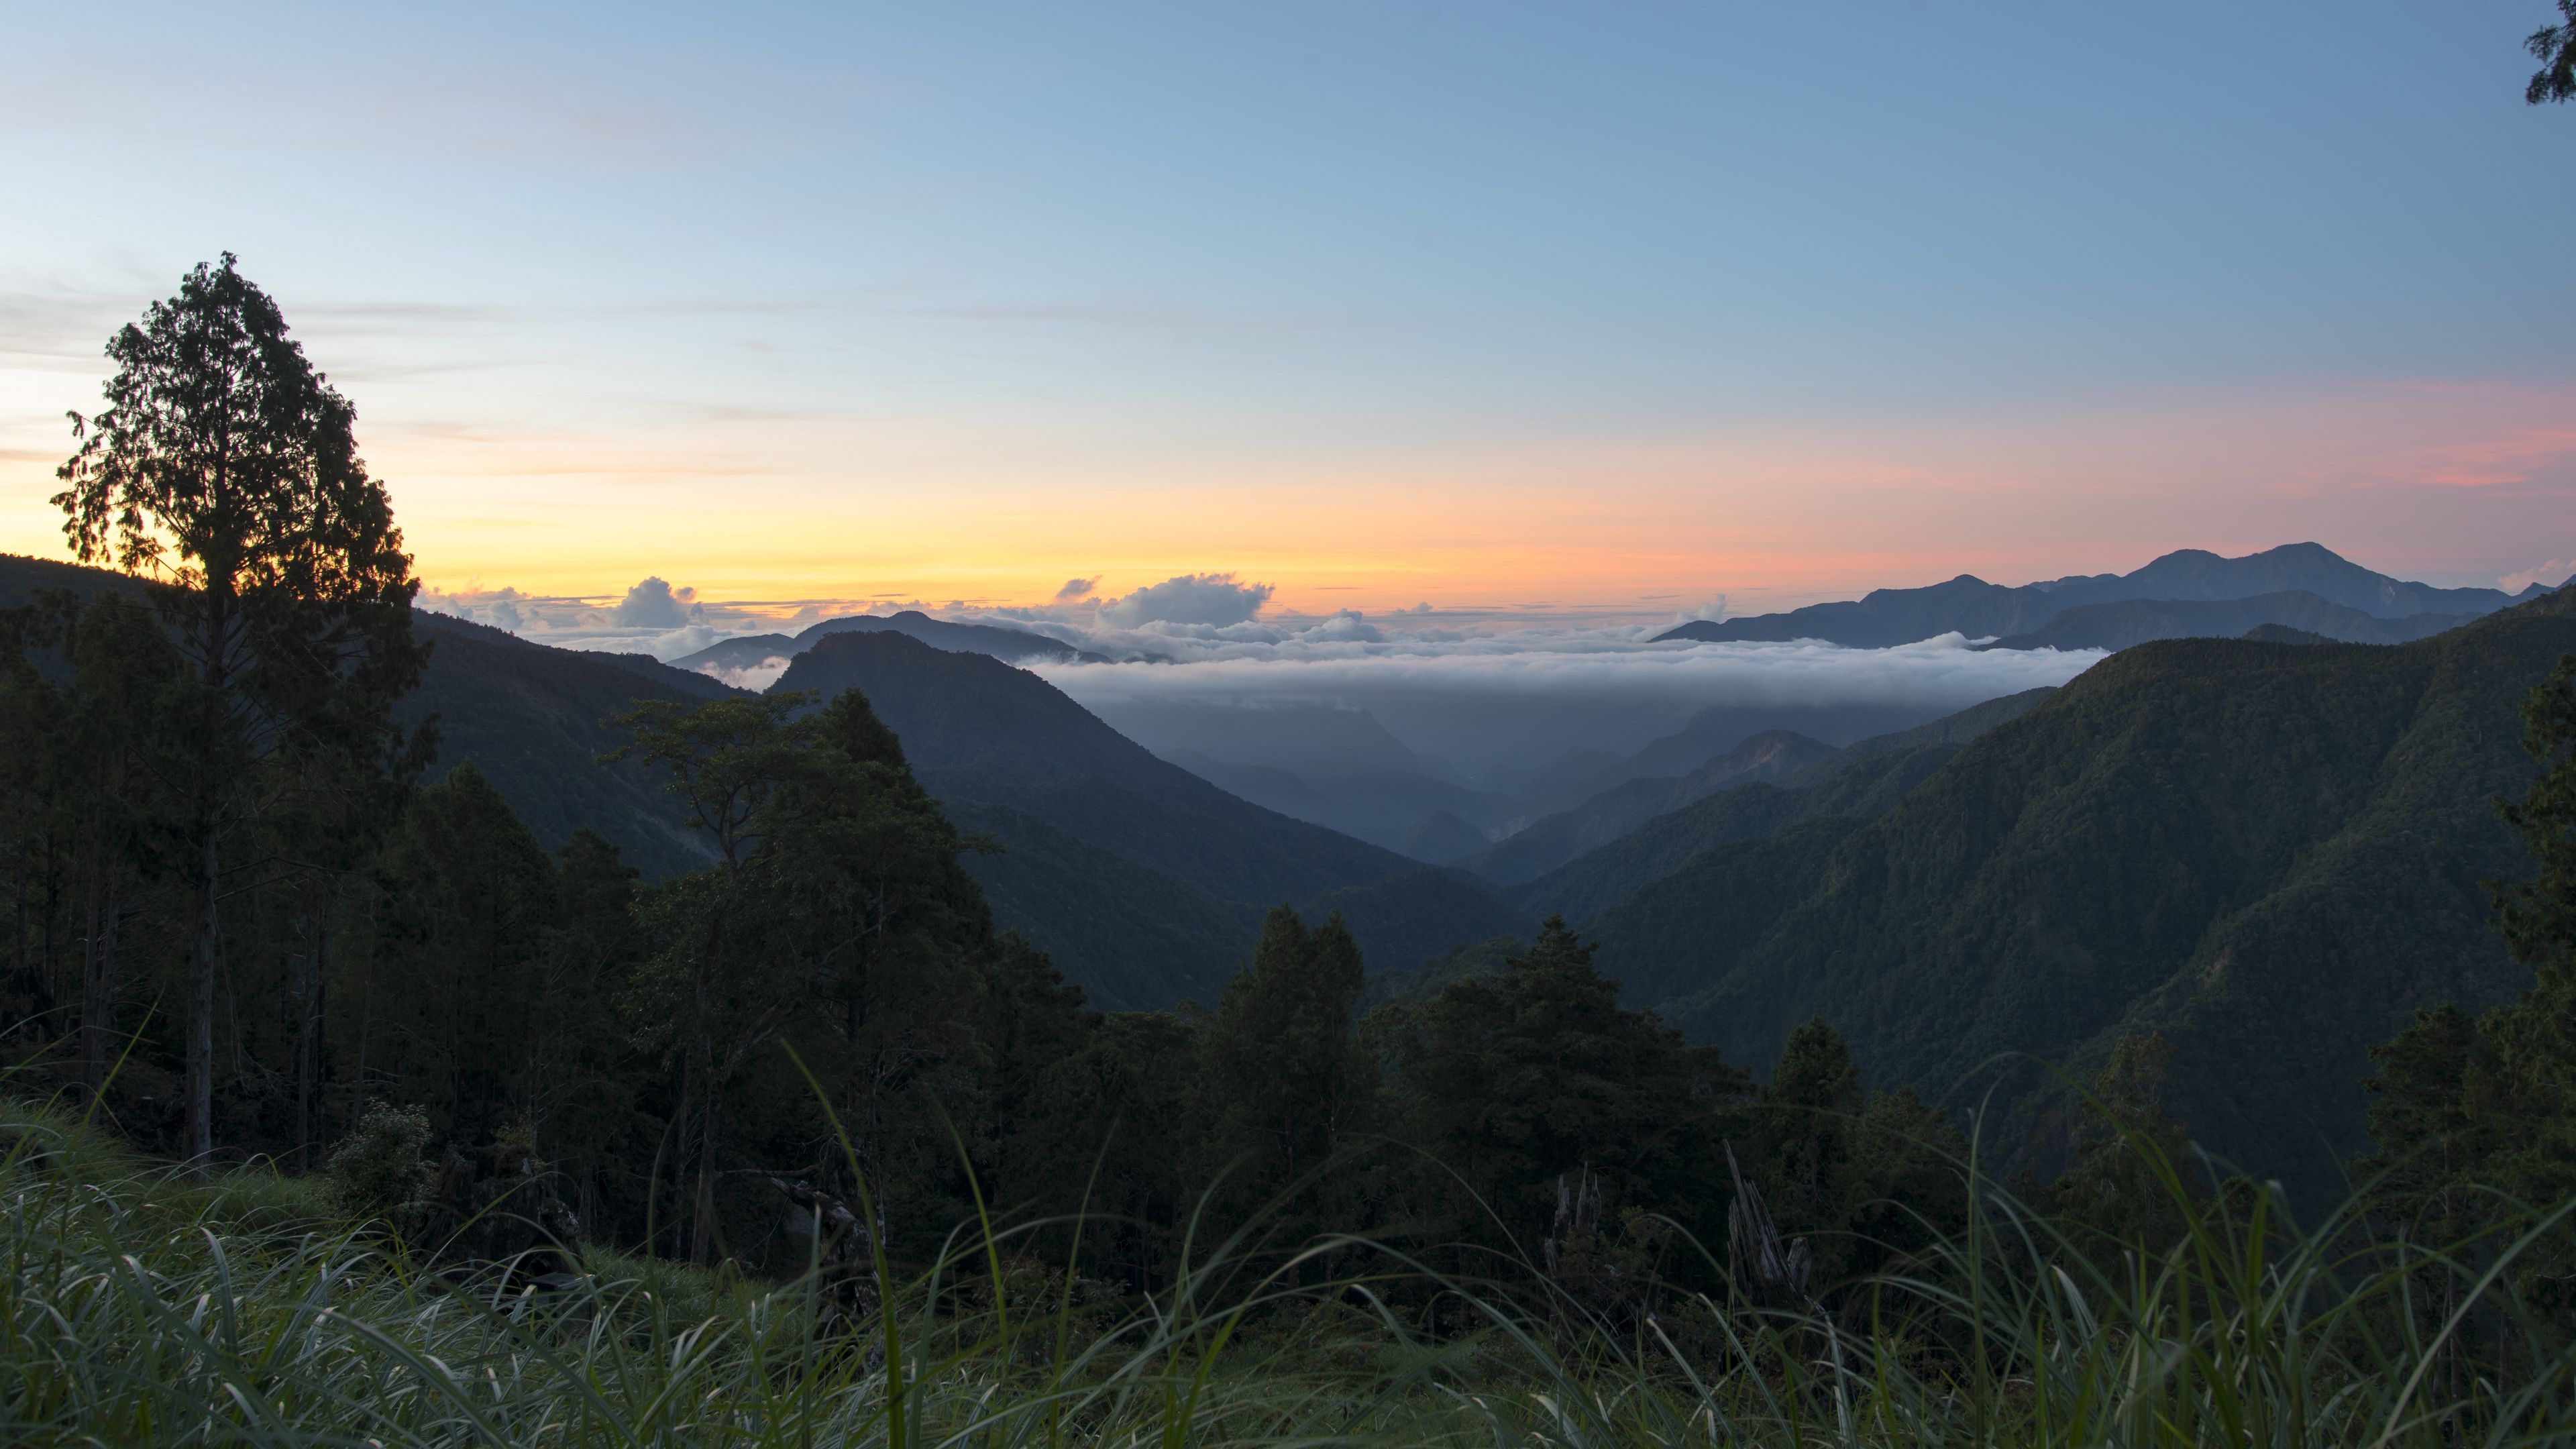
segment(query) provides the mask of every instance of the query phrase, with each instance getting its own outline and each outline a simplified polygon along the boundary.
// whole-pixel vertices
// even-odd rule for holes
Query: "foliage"
[[[2526,39],[2526,50],[2543,64],[2527,85],[2526,102],[2534,105],[2550,102],[2564,102],[2576,97],[2576,0],[2557,0],[2562,23],[2541,28]]]
[[[2513,1375],[2458,1380],[2442,1371],[2443,1336],[2389,1313],[2435,1256],[2393,1243],[2350,1254],[2341,1220],[2300,1235],[2260,1201],[2119,1272],[2100,1272],[1963,1161],[1954,1189],[1985,1207],[1907,1268],[1872,1280],[1859,1316],[1747,1312],[1683,1296],[1646,1322],[1588,1311],[1527,1259],[1473,1282],[1412,1270],[1287,1280],[1223,1247],[1202,1252],[1166,1298],[1106,1299],[1082,1277],[1041,1273],[973,1226],[933,1263],[876,1269],[882,1306],[852,1333],[818,1324],[813,1279],[749,1280],[596,1252],[563,1288],[517,1295],[417,1267],[256,1173],[193,1185],[118,1156],[60,1117],[20,1115],[22,1146],[0,1160],[0,1432],[21,1443],[529,1445],[998,1445],[1548,1444],[2138,1445],[2543,1446],[2576,1433],[2576,1353],[2505,1299],[2463,1303],[2512,1326],[2528,1348]],[[1458,1306],[1476,1327],[1451,1337],[1366,1306],[1401,1283]]]
[[[330,1158],[326,1169],[334,1201],[341,1211],[360,1221],[381,1221],[399,1230],[409,1225],[421,1213],[434,1171],[426,1156],[433,1130],[427,1114],[419,1107],[399,1107],[381,1102],[372,1105]]]
[[[219,267],[197,266],[172,297],[110,339],[107,408],[90,418],[71,415],[77,450],[58,472],[66,488],[53,499],[77,555],[157,580],[152,593],[190,670],[192,689],[173,704],[192,748],[191,879],[198,899],[187,987],[184,1102],[190,1155],[212,1152],[215,989],[225,958],[223,859],[227,842],[263,805],[258,785],[282,783],[260,764],[298,758],[306,769],[401,776],[420,763],[417,746],[406,756],[388,718],[392,701],[418,678],[423,657],[410,638],[410,603],[416,588],[385,490],[356,454],[353,407],[311,367],[271,298],[240,275],[229,252]]]
[[[1689,1047],[1650,1014],[1621,1009],[1616,986],[1594,969],[1591,949],[1553,918],[1534,945],[1494,975],[1457,980],[1427,1001],[1381,1008],[1365,1023],[1364,1038],[1387,1067],[1398,1094],[1393,1135],[1410,1147],[1402,1195],[1405,1216],[1428,1242],[1480,1245],[1490,1252],[1535,1242],[1550,1225],[1560,1179],[1599,1178],[1608,1202],[1696,1219],[1718,1200],[1714,1174],[1731,1104],[1745,1080],[1709,1049]]]

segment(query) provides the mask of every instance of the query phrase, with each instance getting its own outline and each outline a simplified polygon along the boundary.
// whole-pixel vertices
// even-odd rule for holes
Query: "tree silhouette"
[[[2526,48],[2542,65],[2529,82],[2526,92],[2526,103],[2564,102],[2576,97],[2576,0],[2557,0],[2562,23],[2540,29],[2526,39]]]
[[[198,265],[178,292],[117,333],[105,350],[118,369],[104,387],[108,407],[91,418],[71,414],[77,450],[57,472],[66,487],[56,497],[75,556],[146,578],[193,676],[184,708],[194,752],[191,855],[197,898],[186,994],[185,1101],[187,1150],[200,1160],[211,1152],[214,984],[223,960],[226,837],[256,814],[259,767],[280,755],[321,750],[391,764],[401,739],[388,719],[391,702],[416,679],[426,653],[411,641],[409,606],[416,588],[386,493],[355,452],[353,407],[308,362],[273,300],[243,276],[229,252],[218,266]]]

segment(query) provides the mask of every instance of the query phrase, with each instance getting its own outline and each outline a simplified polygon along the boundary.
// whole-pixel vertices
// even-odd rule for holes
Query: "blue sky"
[[[1392,602],[1597,603],[1676,590],[1785,602],[1973,570],[2006,580],[2134,565],[2180,544],[2239,549],[2311,537],[2389,571],[2462,583],[2576,558],[2576,382],[2564,261],[2576,110],[2521,104],[2541,4],[1976,5],[1612,5],[1411,4],[303,9],[7,6],[1,66],[0,548],[54,552],[46,493],[66,409],[94,398],[98,343],[197,260],[233,248],[353,397],[433,583],[609,593],[653,572],[732,596],[1041,599],[1069,574],[1126,586],[1197,568]]]

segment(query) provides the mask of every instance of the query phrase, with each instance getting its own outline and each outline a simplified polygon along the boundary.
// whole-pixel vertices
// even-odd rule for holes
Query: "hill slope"
[[[2398,618],[2382,618],[2329,601],[2301,589],[2217,602],[2132,600],[2069,607],[2034,632],[2002,638],[1985,647],[1998,649],[2119,650],[2156,639],[2195,637],[2235,638],[2262,627],[2285,627],[2336,641],[2381,644],[2408,643],[2465,623],[2469,615],[2421,613]]]
[[[1574,809],[1543,818],[1479,853],[1458,862],[1461,867],[1489,881],[1507,885],[1526,882],[1591,849],[1606,845],[1652,819],[1731,787],[1778,778],[1836,753],[1832,747],[1791,731],[1765,731],[1746,740],[1731,750],[1678,777],[1629,779],[1593,797]]]
[[[1804,819],[1833,815],[1867,817],[1882,814],[1980,734],[2030,710],[2055,691],[2043,688],[1989,701],[1926,725],[1858,742],[1772,780],[1746,781],[1649,820],[1619,838],[1585,852],[1504,894],[1532,916],[1560,915],[1583,924],[1709,847],[1767,838]],[[1659,999],[1632,985],[1628,996],[1639,1003]]]
[[[856,686],[900,738],[917,777],[971,828],[985,829],[1025,859],[972,862],[1001,919],[1020,925],[1086,988],[1111,993],[1104,1005],[1165,1006],[1231,973],[1251,944],[1249,929],[1158,984],[1146,984],[1122,958],[1117,934],[1079,912],[1183,922],[1157,949],[1176,961],[1207,931],[1277,903],[1346,911],[1373,969],[1410,966],[1455,944],[1525,929],[1520,914],[1462,879],[1426,872],[1419,862],[1240,800],[1125,738],[1036,675],[984,656],[941,651],[894,632],[827,635],[798,656],[774,688],[816,690],[826,697]],[[1054,893],[1045,909],[1031,893],[1043,880]],[[1088,853],[1066,851],[1068,838]]]
[[[420,685],[395,708],[398,721],[415,727],[434,712],[439,718],[440,748],[427,774],[434,781],[468,758],[482,768],[548,849],[558,846],[577,828],[587,826],[619,846],[624,857],[651,877],[677,873],[706,863],[706,850],[681,821],[657,778],[633,765],[602,766],[596,759],[625,741],[602,722],[642,698],[693,701],[733,692],[719,682],[639,656],[559,650],[521,640],[500,630],[424,611],[414,611],[414,628],[432,650]],[[25,604],[38,589],[68,589],[85,594],[134,582],[110,571],[33,558],[0,555],[0,608]]]
[[[1768,1060],[1796,1023],[1818,1013],[1845,1033],[1875,1080],[1946,1091],[2001,1052],[2081,1060],[2124,1030],[2162,1030],[2176,1048],[2172,1105],[2205,1143],[2320,1196],[2336,1181],[2335,1154],[2358,1146],[2366,1048],[2392,1034],[2413,1007],[2450,999],[2481,1007],[2527,984],[2487,926],[2484,880],[2528,871],[2488,801],[2523,789],[2534,770],[2517,746],[2520,698],[2576,641],[2576,594],[2561,593],[2418,643],[2394,647],[2184,639],[2144,644],[2099,664],[2033,711],[1978,738],[1889,811],[1820,852],[1821,840],[1766,842],[1699,855],[1596,920],[1605,972],[1662,981],[1670,1020],[1738,1060]],[[2040,1151],[2034,1096],[2021,1093],[2008,1143]]]
[[[712,858],[698,836],[685,826],[660,777],[633,763],[601,765],[597,758],[626,742],[605,720],[647,697],[690,703],[735,692],[713,680],[636,656],[573,652],[529,643],[482,625],[421,612],[414,623],[433,648],[420,685],[397,706],[397,717],[412,725],[436,713],[441,747],[428,777],[436,780],[462,760],[473,760],[550,850],[583,826],[617,844],[626,860],[655,878],[696,869]]]

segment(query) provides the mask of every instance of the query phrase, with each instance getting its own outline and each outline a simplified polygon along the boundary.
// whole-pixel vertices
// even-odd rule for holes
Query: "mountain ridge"
[[[2125,1031],[2161,1031],[2174,1048],[2174,1112],[2215,1152],[2323,1198],[2335,1189],[2340,1156],[2359,1147],[2366,1049],[2394,1034],[2414,1007],[2450,1000],[2475,1011],[2528,984],[2488,926],[2485,881],[2524,875],[2529,865],[2488,802],[2523,790],[2536,769],[2518,747],[2522,695],[2576,646],[2576,593],[2558,592],[2413,644],[2378,646],[2197,639],[2154,641],[2110,657],[2022,716],[1984,733],[1882,815],[1852,824],[1839,840],[1754,841],[1703,852],[1594,920],[1604,973],[1625,978],[1657,974],[1666,1019],[1736,1060],[1766,1060],[1796,1023],[1821,1013],[1879,1080],[1944,1092],[2017,1053],[2081,1068]],[[2008,1072],[1998,1142],[2063,1145],[2036,1081]]]
[[[2381,620],[2434,612],[2480,616],[2548,592],[2536,584],[2515,595],[2488,588],[2445,589],[2377,574],[2311,541],[2229,558],[2198,548],[2172,551],[2125,575],[2071,576],[2019,586],[1996,585],[1966,574],[1923,588],[1873,590],[1859,600],[1822,603],[1780,613],[1686,623],[1656,636],[1658,641],[1767,642],[1814,639],[1851,647],[1891,647],[1955,632],[1973,640],[2032,634],[2071,607],[2135,600],[2214,602],[2299,590]]]

